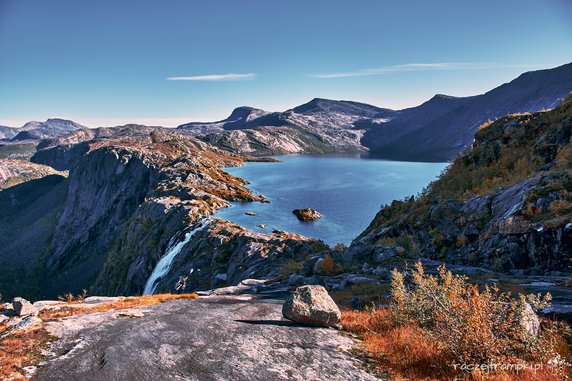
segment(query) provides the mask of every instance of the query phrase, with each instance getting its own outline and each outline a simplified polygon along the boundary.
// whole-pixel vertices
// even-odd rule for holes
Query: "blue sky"
[[[213,120],[225,118],[236,106],[248,105],[269,110],[285,110],[317,97],[360,101],[390,108],[402,108],[419,104],[436,93],[461,96],[479,94],[510,80],[525,71],[558,66],[572,61],[572,2],[568,0],[392,1],[338,1],[218,0],[200,1],[180,0],[158,1],[0,0],[0,124],[17,126],[28,120],[44,120],[50,117],[66,117],[92,127],[136,122],[172,126],[191,120]]]

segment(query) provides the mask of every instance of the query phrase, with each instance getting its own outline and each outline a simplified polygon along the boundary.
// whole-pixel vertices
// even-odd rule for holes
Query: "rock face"
[[[205,290],[239,284],[243,280],[250,278],[267,279],[276,279],[288,275],[288,268],[293,264],[302,263],[309,257],[327,251],[327,247],[312,239],[296,234],[281,232],[275,232],[271,234],[256,233],[224,220],[213,219],[207,226],[195,233],[191,242],[185,246],[172,263],[171,271],[158,283],[157,292],[175,292],[177,281],[182,277],[188,277],[184,291]]]
[[[570,99],[552,111],[510,116],[499,119],[477,133],[472,149],[456,159],[444,175],[430,186],[429,190],[419,198],[397,201],[381,209],[371,224],[352,244],[348,254],[371,263],[380,263],[391,261],[390,253],[399,250],[407,255],[421,256],[454,264],[484,267],[500,272],[520,272],[525,275],[548,275],[553,271],[571,273],[572,231],[572,179],[570,172],[572,165],[572,100]]]
[[[35,315],[37,315],[38,311],[29,301],[20,297],[17,297],[13,299],[12,305],[15,312],[18,316]]]
[[[239,153],[262,155],[296,153],[315,153],[371,151],[383,158],[425,161],[445,161],[453,159],[471,144],[475,133],[483,122],[511,113],[533,112],[554,107],[567,95],[572,87],[572,63],[557,68],[526,73],[509,83],[500,86],[482,95],[467,97],[457,97],[438,95],[419,106],[396,111],[356,102],[331,100],[316,98],[305,104],[283,112],[268,112],[248,107],[237,108],[226,120],[210,123],[189,123],[178,127],[187,131],[214,145]]]
[[[321,218],[322,216],[320,213],[315,210],[308,208],[304,209],[296,209],[291,212],[300,220],[303,221],[315,221]]]
[[[107,138],[105,129],[99,132],[99,137],[84,141],[90,134],[78,137],[77,142],[45,149],[60,149],[74,151],[75,146],[82,145],[81,155],[68,162],[71,167],[68,180],[54,175],[27,182],[0,192],[0,244],[0,266],[4,269],[0,280],[0,287],[6,296],[15,296],[9,288],[18,279],[29,286],[29,294],[35,298],[50,298],[66,292],[79,293],[84,288],[93,293],[110,295],[140,293],[147,277],[172,240],[178,240],[181,232],[233,201],[262,201],[264,197],[255,195],[244,186],[246,182],[223,171],[220,167],[240,165],[246,159],[223,151],[185,134],[158,128],[147,128],[145,133],[134,127],[125,127],[119,135],[112,133]],[[34,274],[26,273],[32,263],[37,263]]]
[[[191,380],[224,380],[247,381],[287,380],[374,381],[379,379],[357,366],[355,358],[346,352],[355,344],[351,338],[326,329],[299,326],[283,320],[280,312],[281,302],[267,297],[254,300],[248,299],[257,295],[230,296],[226,295],[179,301],[138,309],[143,313],[143,317],[131,318],[118,317],[119,311],[112,311],[50,322],[46,327],[51,335],[61,337],[49,347],[53,355],[43,360],[36,373],[37,380],[167,380],[185,378]]]
[[[340,322],[341,314],[339,309],[324,287],[316,285],[305,285],[297,288],[291,297],[283,304],[282,312],[284,317],[293,321],[308,325],[326,327],[336,327]]]

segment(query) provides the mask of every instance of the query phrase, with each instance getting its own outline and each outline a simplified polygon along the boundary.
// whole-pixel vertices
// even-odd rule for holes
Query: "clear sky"
[[[209,0],[202,1],[180,0],[93,0],[0,0],[0,124],[18,126],[29,120],[44,120],[50,117],[69,118],[92,127],[134,122],[172,126],[188,121],[223,119],[237,106],[247,105],[272,111],[285,110],[317,97],[361,101],[383,107],[402,108],[419,104],[436,93],[461,96],[479,94],[510,80],[525,71],[558,66],[572,61],[572,0],[418,0],[356,0],[352,1],[320,0]]]

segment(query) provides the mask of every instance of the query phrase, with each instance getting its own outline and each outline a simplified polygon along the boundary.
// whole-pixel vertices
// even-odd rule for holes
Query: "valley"
[[[5,297],[53,298],[66,292],[108,295],[135,295],[155,289],[172,292],[180,279],[187,279],[188,290],[203,290],[232,285],[251,277],[283,279],[309,266],[308,276],[312,276],[312,263],[326,255],[333,258],[337,273],[362,271],[363,266],[384,264],[378,258],[419,257],[520,275],[548,275],[552,271],[569,272],[568,254],[567,163],[569,131],[568,102],[549,113],[502,117],[491,126],[504,126],[507,135],[536,124],[536,132],[519,134],[516,149],[501,136],[487,134],[499,127],[478,130],[472,150],[461,154],[438,180],[428,185],[448,164],[383,161],[354,147],[345,156],[287,156],[272,158],[245,156],[243,151],[212,140],[213,134],[240,133],[264,123],[280,131],[284,120],[304,121],[321,131],[344,135],[349,125],[364,123],[364,118],[396,117],[396,112],[359,103],[318,99],[280,115],[248,108],[238,108],[227,121],[215,123],[193,123],[174,129],[136,125],[91,129],[58,119],[26,125],[25,131],[47,129],[38,145],[30,161],[3,160],[2,176],[8,187],[0,193],[0,263],[6,268],[0,276],[0,288]],[[562,76],[567,80],[570,64],[551,70],[528,73],[486,95],[520,91],[528,110],[558,103],[552,80],[543,81],[543,94],[525,92],[537,89],[537,80]],[[315,222],[299,222],[290,212],[296,208],[314,208],[324,216]],[[545,133],[552,139],[535,149],[530,163],[524,146]],[[428,104],[439,104],[440,112],[447,112],[451,98],[436,96]],[[156,267],[170,251],[169,262]],[[153,271],[160,273],[146,286]],[[272,149],[246,151],[277,153]],[[329,145],[336,153],[346,149]],[[558,166],[563,172],[549,172]],[[542,215],[554,216],[544,222]],[[344,142],[360,141],[345,137]],[[323,143],[334,141],[321,137]]]
[[[572,180],[572,101],[557,86],[569,80],[570,64],[555,69],[528,74],[479,97],[457,98],[438,96],[414,109],[395,111],[353,102],[318,99],[280,114],[240,107],[227,120],[214,123],[191,123],[172,129],[132,124],[92,129],[61,120],[29,125],[23,132],[6,131],[0,166],[0,291],[5,301],[20,296],[50,307],[58,297],[67,294],[72,304],[90,294],[98,297],[153,296],[199,293],[199,301],[171,301],[153,308],[126,312],[149,328],[156,319],[165,321],[151,330],[162,335],[185,324],[177,314],[206,318],[195,326],[204,328],[180,339],[214,341],[200,348],[211,351],[218,346],[229,348],[224,329],[240,332],[253,342],[234,353],[248,364],[254,360],[244,354],[268,344],[259,333],[275,327],[296,342],[284,347],[315,346],[303,356],[346,365],[322,371],[334,378],[373,379],[369,374],[351,365],[352,356],[332,352],[333,345],[349,345],[350,339],[282,321],[276,307],[300,286],[322,286],[342,309],[363,310],[368,306],[385,306],[393,296],[393,268],[407,273],[417,261],[429,275],[440,274],[442,266],[480,286],[493,285],[501,290],[519,293],[553,293],[552,305],[538,310],[545,317],[572,320]],[[60,379],[53,374],[93,374],[96,367],[101,380],[121,373],[120,360],[127,356],[140,363],[149,361],[145,352],[123,353],[121,348],[149,340],[148,332],[139,330],[134,338],[114,334],[134,327],[124,315],[109,311],[55,321],[18,316],[5,319],[15,326],[20,323],[59,331],[51,360],[38,368],[41,379]],[[297,358],[289,357],[293,362],[260,376],[305,377],[317,369],[314,363],[294,370]],[[322,217],[311,222],[298,220],[293,209],[314,208]],[[189,370],[177,360],[166,368],[168,372],[201,372],[198,362]],[[125,376],[155,377],[162,369],[145,368]],[[220,374],[246,378],[221,361]],[[540,94],[536,79],[564,75],[565,81],[545,81]],[[96,346],[95,352],[76,343],[77,336]],[[491,94],[500,95],[498,109],[490,110]],[[222,334],[214,334],[209,319],[217,319]],[[522,95],[513,102],[500,102],[515,91]],[[170,344],[161,340],[148,347],[155,351]],[[179,341],[169,351],[191,350]],[[103,356],[99,363],[90,363],[92,357]],[[506,115],[506,110],[526,112]]]

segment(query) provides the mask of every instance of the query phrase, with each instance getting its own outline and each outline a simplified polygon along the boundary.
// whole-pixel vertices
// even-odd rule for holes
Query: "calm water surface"
[[[231,207],[224,209],[217,213],[216,217],[226,219],[252,230],[262,232],[271,232],[273,228],[298,233],[322,240],[328,244],[343,243],[347,245],[365,229],[383,204],[418,193],[440,174],[448,163],[428,163],[400,162],[354,157],[341,157],[289,155],[276,157],[281,163],[247,163],[244,167],[226,168],[227,172],[251,182],[247,187],[256,193],[265,195],[272,202],[268,204],[255,202],[233,203]],[[320,212],[324,216],[320,220],[313,222],[301,222],[291,213],[292,209],[311,208]],[[247,216],[244,212],[256,212],[257,216]],[[257,228],[258,224],[266,224],[266,229]]]

